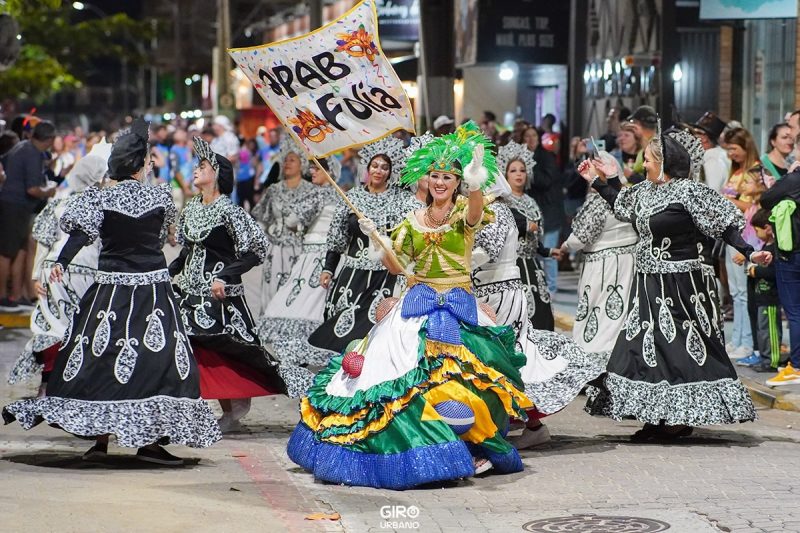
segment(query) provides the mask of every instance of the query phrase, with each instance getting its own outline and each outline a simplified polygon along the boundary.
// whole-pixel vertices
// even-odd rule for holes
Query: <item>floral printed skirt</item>
[[[696,426],[714,424],[724,424],[755,420],[756,414],[751,398],[739,379],[724,347],[723,335],[715,316],[714,305],[701,270],[691,272],[656,274],[636,273],[624,326],[613,349],[601,387],[590,391],[587,409],[591,414],[608,416],[616,420],[633,419],[652,424],[685,425]]]

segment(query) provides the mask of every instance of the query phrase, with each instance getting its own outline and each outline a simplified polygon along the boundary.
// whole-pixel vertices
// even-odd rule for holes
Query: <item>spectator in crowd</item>
[[[577,171],[578,165],[586,159],[588,150],[586,140],[576,136],[571,138],[569,149],[569,156],[570,160],[565,170],[563,182],[565,190],[565,199],[564,203],[567,219],[567,231],[571,225],[571,220],[584,202],[588,191],[588,185],[581,175]]]
[[[761,156],[761,162],[765,171],[764,176],[765,185],[769,188],[778,180],[788,173],[789,164],[787,160],[793,152],[795,147],[795,139],[792,135],[790,126],[786,123],[780,123],[773,126],[770,130],[768,137],[767,153]]]
[[[267,130],[266,126],[262,125],[257,128],[255,140],[258,147],[259,153],[266,147],[268,143],[266,138]]]
[[[519,118],[514,122],[512,131],[511,140],[516,143],[520,144],[524,144],[523,136],[525,132],[532,125],[523,119]]]
[[[786,162],[790,164],[800,159],[798,156],[798,147],[800,147],[800,108],[786,115],[786,120],[791,130],[791,134],[796,144],[795,149]]]
[[[31,302],[22,301],[23,283],[30,279],[31,272],[25,272],[26,249],[28,245],[33,219],[50,197],[54,196],[56,190],[54,185],[48,185],[45,173],[45,158],[55,139],[55,127],[50,121],[40,121],[33,130],[30,140],[20,141],[4,156],[6,180],[0,194],[0,277],[0,310],[16,312],[20,310],[20,303],[27,305]]]
[[[240,145],[239,140],[234,132],[232,123],[228,117],[223,115],[219,115],[213,119],[212,127],[214,132],[214,138],[210,144],[213,151],[227,158],[235,165],[238,160]]]
[[[7,131],[0,132],[0,158],[10,151],[13,146],[17,144],[20,140],[16,133],[10,130],[5,130]]]
[[[626,121],[621,124],[617,135],[616,148],[610,152],[618,161],[625,177],[629,183],[635,184],[644,180],[644,176],[640,174],[635,173],[633,169],[640,150],[636,135],[636,126],[630,122]]]
[[[564,219],[564,195],[561,180],[561,176],[556,163],[555,155],[545,150],[541,145],[537,128],[530,127],[523,133],[523,141],[534,154],[535,165],[533,171],[533,176],[527,193],[535,199],[542,212],[542,224],[544,233],[543,246],[547,248],[558,248],[562,223]],[[557,290],[557,277],[558,267],[555,259],[548,258],[543,260],[548,289],[553,296]]]
[[[727,125],[713,113],[709,111],[704,114],[693,124],[695,136],[700,140],[704,150],[703,175],[704,182],[711,188],[719,192],[727,181],[730,173],[731,162],[725,149],[719,146],[719,139]]]
[[[259,177],[255,185],[255,191],[258,193],[267,186],[267,179],[280,150],[281,132],[280,128],[274,128],[268,131],[268,142],[266,146],[259,151],[260,168],[259,173]]]
[[[491,111],[483,111],[479,126],[481,130],[492,142],[496,141],[498,134],[496,115]]]
[[[559,133],[555,132],[554,127],[557,120],[555,115],[549,113],[543,116],[540,127],[541,138],[540,143],[545,150],[555,155],[557,168],[562,168],[562,160],[560,154],[561,146]]]
[[[633,173],[643,176],[645,176],[644,161],[644,149],[649,143],[656,133],[658,118],[657,114],[654,109],[650,106],[643,105],[636,109],[631,116],[629,121],[634,127],[634,132],[638,145],[640,148],[633,166]]]
[[[781,304],[785,312],[789,326],[790,346],[790,361],[783,370],[765,383],[771,386],[777,386],[800,383],[800,206],[800,173],[795,162],[795,168],[761,195],[761,207],[771,211],[770,220],[776,240],[778,255],[774,262],[777,287]]]
[[[153,128],[150,141],[151,148],[151,154],[153,158],[153,173],[158,183],[168,183],[170,179],[169,154],[170,150],[167,143],[168,135],[168,130],[165,125],[159,124]]]
[[[451,118],[445,115],[441,115],[433,121],[433,125],[434,135],[438,137],[455,132],[455,121]]]
[[[780,348],[782,335],[781,312],[775,273],[775,265],[773,263],[767,266],[748,264],[746,271],[748,278],[748,295],[750,306],[750,318],[754,337],[759,348],[759,353],[737,361],[738,365],[751,367],[760,372],[776,372],[780,361]],[[769,219],[770,213],[761,208],[753,215],[751,222],[759,239],[764,242],[763,250],[771,252],[777,258],[777,249]]]
[[[737,206],[744,214],[747,223],[741,236],[755,249],[764,244],[758,239],[749,223],[758,206],[759,197],[763,189],[758,151],[751,134],[743,128],[735,128],[728,131],[723,135],[732,164],[730,177],[720,192]],[[743,358],[752,354],[757,348],[752,337],[748,311],[747,278],[743,265],[743,257],[732,247],[728,246],[726,253],[726,268],[730,293],[733,300],[734,315],[732,337],[726,348],[732,358]]]
[[[170,181],[172,189],[172,193],[176,206],[180,211],[185,202],[193,196],[192,188],[193,170],[193,159],[192,150],[188,143],[188,132],[183,128],[177,128],[173,135],[173,143],[169,152],[169,167],[171,172]]]
[[[245,209],[249,212],[255,205],[255,191],[254,186],[255,180],[259,166],[259,155],[258,145],[255,139],[250,139],[245,142],[240,150],[239,159],[239,166],[236,175],[236,204]]]
[[[607,127],[607,131],[601,138],[605,143],[605,150],[612,154],[617,147],[617,139],[621,129],[621,125],[627,121],[631,113],[627,107],[620,105],[616,105],[611,108],[606,119]]]

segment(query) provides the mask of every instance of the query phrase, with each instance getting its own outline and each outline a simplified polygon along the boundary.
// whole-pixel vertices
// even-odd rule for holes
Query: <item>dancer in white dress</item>
[[[584,204],[575,216],[572,225],[572,232],[563,245],[563,251],[583,251],[584,262],[582,266],[578,285],[579,299],[573,330],[573,336],[576,343],[588,352],[611,352],[624,325],[625,309],[628,302],[634,275],[635,258],[634,254],[638,236],[630,222],[623,222],[617,219],[607,201],[591,189]],[[607,164],[618,166],[615,158],[605,151],[599,155]],[[615,186],[622,186],[618,179],[608,181]]]

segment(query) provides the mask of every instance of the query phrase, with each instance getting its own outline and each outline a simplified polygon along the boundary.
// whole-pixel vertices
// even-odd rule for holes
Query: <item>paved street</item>
[[[492,476],[418,490],[399,492],[320,484],[290,462],[285,453],[285,443],[296,420],[296,402],[283,398],[258,398],[245,421],[249,432],[228,437],[210,449],[196,450],[174,447],[173,452],[191,459],[189,466],[177,469],[147,467],[129,458],[132,451],[113,447],[108,465],[82,463],[80,456],[91,444],[44,426],[25,433],[18,425],[0,426],[0,531],[26,532],[119,531],[199,532],[346,531],[502,532],[531,531],[663,531],[663,522],[677,533],[723,531],[740,533],[771,532],[800,532],[800,483],[795,466],[800,448],[800,413],[761,409],[759,422],[735,427],[703,429],[680,445],[634,445],[627,438],[638,426],[634,423],[615,423],[583,414],[580,400],[547,422],[554,437],[551,444],[523,454],[526,470],[516,475]],[[25,339],[25,330],[0,331],[0,372],[4,377]],[[35,384],[11,386],[0,384],[0,403],[35,393]],[[600,520],[604,516],[649,518],[625,529],[620,521]],[[309,521],[304,518],[314,513],[339,514],[339,521]],[[544,528],[532,522],[562,517]],[[591,522],[607,525],[588,528]]]

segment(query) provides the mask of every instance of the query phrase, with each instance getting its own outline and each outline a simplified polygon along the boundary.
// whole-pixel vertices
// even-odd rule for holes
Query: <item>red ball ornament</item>
[[[351,351],[344,356],[341,367],[345,373],[354,378],[359,376],[361,374],[364,362],[364,356],[355,351]]]

